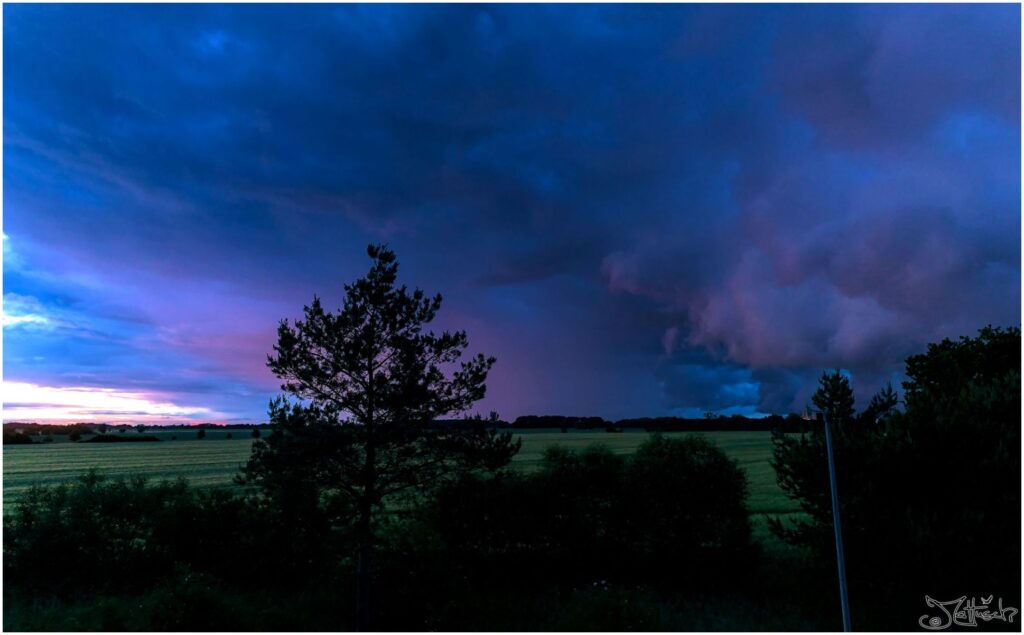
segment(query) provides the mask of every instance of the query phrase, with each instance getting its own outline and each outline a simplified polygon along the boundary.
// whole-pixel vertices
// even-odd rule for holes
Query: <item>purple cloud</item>
[[[277,384],[263,366],[279,318],[295,317],[315,293],[338,304],[341,285],[366,270],[365,244],[386,240],[398,251],[406,281],[447,297],[438,326],[468,329],[474,348],[498,356],[486,403],[506,416],[542,412],[619,417],[701,412],[778,412],[802,408],[822,368],[847,368],[863,398],[900,370],[903,358],[942,337],[971,333],[983,324],[1020,324],[1020,14],[1012,5],[628,6],[24,6],[5,10],[5,373],[8,382],[159,393],[166,403],[205,407],[226,417],[259,419]]]

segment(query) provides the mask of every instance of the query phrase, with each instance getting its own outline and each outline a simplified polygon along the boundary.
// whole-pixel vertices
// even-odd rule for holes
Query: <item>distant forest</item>
[[[642,430],[655,432],[775,431],[792,432],[808,432],[809,421],[797,414],[773,415],[761,418],[749,418],[741,415],[723,416],[709,414],[703,418],[659,417],[630,418],[613,421],[598,417],[547,415],[529,415],[521,416],[510,422],[495,418],[488,420],[472,420],[472,425],[482,425],[486,427],[517,430],[587,430],[613,432],[629,430]],[[57,435],[87,435],[134,432],[141,433],[158,429],[240,429],[244,430],[265,427],[270,424],[217,424],[213,423],[162,425],[140,425],[97,423],[50,424],[34,422],[5,422],[3,426],[3,444],[22,444],[36,442],[33,438]],[[467,420],[455,419],[435,420],[436,426],[456,426],[469,424]]]

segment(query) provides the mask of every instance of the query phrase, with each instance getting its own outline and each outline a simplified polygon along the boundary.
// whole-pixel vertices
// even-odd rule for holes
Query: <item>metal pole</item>
[[[822,415],[824,423],[827,457],[830,481],[833,518],[837,556],[840,595],[842,610],[843,626],[844,632],[852,632],[849,609],[846,580],[845,564],[837,489],[832,443],[832,436],[826,412],[822,411]]]

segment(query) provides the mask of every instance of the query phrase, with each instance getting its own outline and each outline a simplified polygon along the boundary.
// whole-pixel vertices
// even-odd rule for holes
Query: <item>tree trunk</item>
[[[372,630],[372,612],[373,540],[371,518],[374,501],[376,478],[376,445],[374,435],[375,424],[374,411],[374,391],[375,377],[374,362],[375,354],[370,354],[367,361],[368,379],[366,395],[367,401],[365,421],[366,431],[366,450],[364,470],[364,487],[362,500],[359,501],[359,524],[357,534],[358,544],[357,567],[357,587],[356,630],[362,632]],[[371,318],[374,332],[376,333],[376,322]]]
[[[356,582],[356,630],[362,632],[372,630],[372,609],[371,592],[373,569],[373,551],[371,521],[371,504],[366,502],[360,504],[360,515],[357,528],[357,538],[358,542]]]

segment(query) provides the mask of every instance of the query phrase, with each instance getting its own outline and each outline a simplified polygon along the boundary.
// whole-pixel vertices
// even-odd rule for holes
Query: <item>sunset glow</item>
[[[3,382],[3,421],[29,420],[67,423],[79,421],[98,422],[166,422],[197,419],[211,420],[221,415],[206,408],[181,406],[150,395],[101,388],[71,387],[50,387],[18,382]]]

